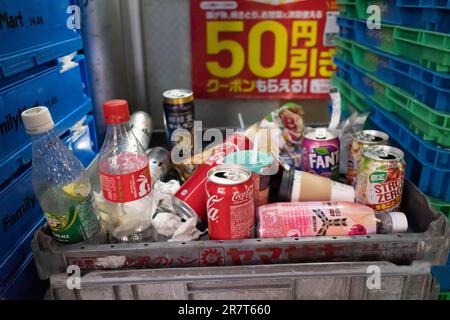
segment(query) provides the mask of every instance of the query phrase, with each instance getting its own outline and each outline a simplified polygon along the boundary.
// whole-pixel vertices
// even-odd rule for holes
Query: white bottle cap
[[[389,214],[391,218],[392,222],[392,233],[402,233],[407,231],[408,227],[408,222],[407,218],[405,214],[401,212],[390,212]]]
[[[331,200],[333,201],[337,201],[354,202],[355,200],[355,191],[353,187],[342,183],[340,183],[333,181],[331,187]]]
[[[50,130],[54,127],[54,123],[47,107],[43,106],[39,106],[37,107],[31,108],[22,112],[21,116],[27,133],[33,135],[42,133]]]

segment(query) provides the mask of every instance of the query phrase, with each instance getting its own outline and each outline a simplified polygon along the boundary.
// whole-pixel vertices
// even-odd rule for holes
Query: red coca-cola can
[[[175,195],[174,198],[173,204],[177,212],[187,217],[197,217],[199,221],[205,224],[207,223],[206,205],[207,199],[205,191],[205,186],[207,179],[208,172],[213,168],[223,164],[225,156],[237,151],[248,150],[252,148],[252,141],[242,134],[236,132],[221,145],[215,147],[208,160],[204,163],[199,165],[194,173],[181,187]]]
[[[254,237],[255,227],[254,190],[254,184],[251,171],[240,165],[230,164],[226,164],[215,167],[208,172],[208,180],[206,184],[208,225],[209,239],[214,240],[248,239]]]

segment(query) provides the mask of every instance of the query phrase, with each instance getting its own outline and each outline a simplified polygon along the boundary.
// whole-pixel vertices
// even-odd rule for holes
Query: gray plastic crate
[[[65,272],[68,265],[78,265],[83,271],[102,270],[196,267],[274,264],[319,262],[366,261],[388,261],[399,264],[408,264],[416,260],[425,260],[435,265],[446,264],[450,241],[450,232],[449,223],[444,215],[432,209],[426,197],[412,183],[406,181],[402,209],[407,214],[411,229],[409,233],[382,235],[299,238],[269,239],[253,239],[237,241],[197,241],[182,243],[167,242],[103,245],[59,245],[41,229],[36,233],[31,245],[40,279],[46,280],[53,274]]]
[[[193,268],[159,269],[112,271],[93,271],[81,277],[80,290],[68,290],[66,283],[68,274],[55,274],[50,277],[50,297],[56,300],[89,300],[93,299],[108,300],[160,300],[183,299],[192,300],[215,299],[249,300],[258,299],[270,300],[279,299],[368,299],[372,300],[389,299],[438,299],[439,287],[430,274],[430,263],[421,261],[407,266],[398,266],[388,262],[322,263],[275,265]],[[380,267],[380,285],[377,289],[366,284],[377,284],[370,280],[372,266]]]

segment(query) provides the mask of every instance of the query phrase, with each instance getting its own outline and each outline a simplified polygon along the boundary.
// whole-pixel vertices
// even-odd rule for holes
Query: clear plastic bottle
[[[109,100],[104,103],[104,111],[105,123],[108,125],[105,140],[101,149],[98,161],[99,173],[102,190],[103,201],[99,204],[103,221],[109,232],[114,242],[128,242],[153,241],[155,236],[149,209],[153,205],[149,196],[151,189],[151,179],[148,158],[143,147],[133,133],[129,125],[130,116],[127,100]]]
[[[44,107],[35,107],[22,112],[22,119],[27,131],[31,136],[32,142],[32,172],[33,188],[46,217],[54,238],[60,243],[71,244],[86,241],[97,244],[105,242],[106,238],[99,221],[91,186],[83,165],[61,141],[54,131],[54,124],[48,109]]]

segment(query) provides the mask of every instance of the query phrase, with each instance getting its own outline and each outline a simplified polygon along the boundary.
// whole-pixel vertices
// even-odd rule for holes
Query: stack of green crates
[[[332,83],[339,88],[342,97],[343,113],[362,112],[371,112],[369,123],[373,128],[380,129],[391,135],[393,144],[402,147],[412,166],[419,164],[420,172],[407,172],[407,176],[426,194],[434,208],[443,213],[450,219],[450,190],[448,180],[450,176],[450,100],[450,1],[360,0],[337,0],[340,13],[338,20],[340,35],[336,40],[336,55],[335,62],[338,68]],[[447,152],[444,157],[430,164],[430,155],[422,150],[442,150],[436,153]],[[440,279],[442,289],[441,300],[450,300],[450,287],[442,287],[443,283],[449,283],[445,276],[445,280]],[[374,25],[378,10],[369,10],[369,6],[378,6],[380,14],[380,28]],[[420,152],[408,146],[413,144],[404,141],[417,140],[423,148]]]

